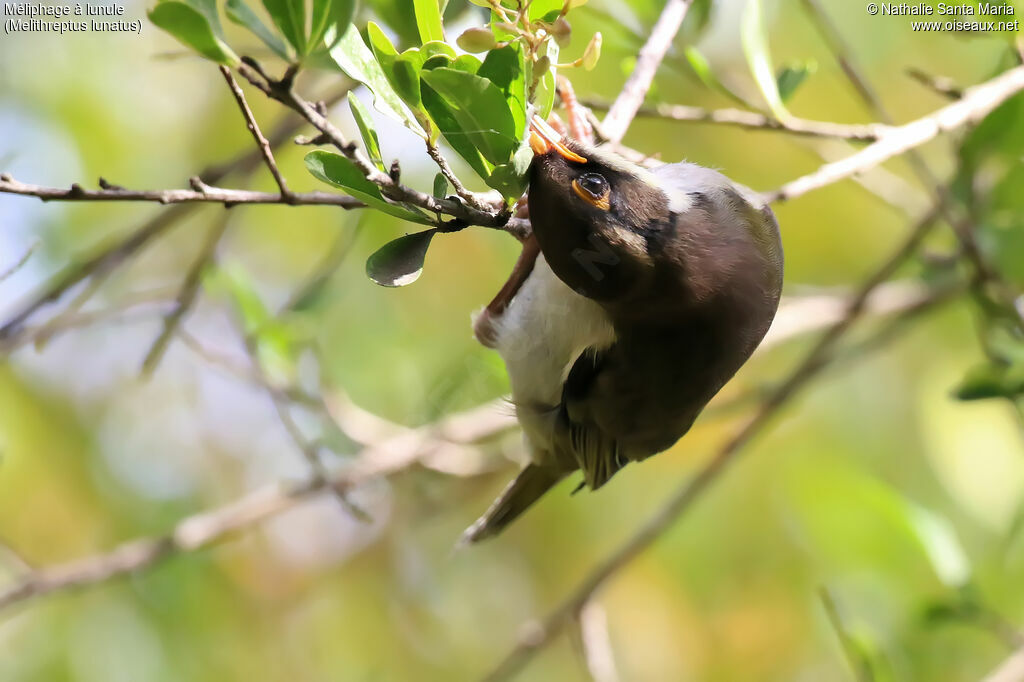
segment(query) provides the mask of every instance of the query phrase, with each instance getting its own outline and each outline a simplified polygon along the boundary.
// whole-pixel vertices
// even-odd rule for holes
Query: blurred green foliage
[[[623,680],[867,680],[974,681],[1007,655],[1006,631],[1024,626],[1024,459],[1020,411],[1021,342],[990,290],[983,289],[912,322],[907,333],[850,367],[845,363],[790,406],[729,475],[654,547],[600,593]],[[549,609],[658,505],[744,417],[731,413],[705,419],[677,445],[595,494],[569,495],[569,481],[495,542],[452,554],[452,543],[509,476],[503,455],[519,451],[515,434],[485,448],[496,473],[462,478],[419,467],[355,494],[374,522],[357,522],[330,498],[320,499],[216,548],[173,558],[142,574],[0,611],[0,681],[474,680],[506,653],[523,622]],[[175,342],[151,381],[136,377],[165,307],[60,335],[42,348],[24,348],[0,365],[0,540],[38,567],[99,553],[125,540],[165,532],[176,520],[236,498],[263,483],[309,475],[302,455],[284,433],[264,392]],[[518,250],[507,234],[476,228],[401,242],[404,271],[368,269],[386,279],[424,270],[414,286],[387,290],[366,279],[364,262],[385,244],[418,227],[381,211],[347,212],[325,207],[239,206],[184,327],[212,352],[245,364],[244,337],[272,379],[329,395],[342,390],[359,405],[396,422],[417,426],[507,392],[501,360],[471,339],[469,319],[502,285]],[[450,137],[495,112],[468,110],[459,93],[472,75],[507,106],[523,83],[483,70],[517,49],[455,58],[434,41],[492,21],[489,10],[467,2],[344,1],[225,6],[226,23],[194,21],[217,10],[211,4],[170,0],[150,10],[185,15],[183,41],[217,62],[252,54],[280,73],[286,61],[304,61],[297,87],[312,95],[340,81],[338,63],[366,86],[330,115],[384,167],[400,157],[404,182],[437,196],[446,194],[418,136],[380,111],[448,140],[458,175],[476,190],[515,155],[525,122],[510,112],[504,136]],[[140,36],[17,34],[0,42],[0,165],[24,181],[61,186],[102,176],[130,187],[177,187],[199,169],[251,148],[251,139],[217,69],[148,23]],[[805,118],[851,122],[872,120],[798,3],[761,1],[755,23],[742,1],[696,2],[655,83],[650,100],[713,107],[762,102]],[[936,175],[954,178],[953,197],[971,213],[984,252],[1012,288],[1024,287],[1024,97],[1016,96],[968,133],[939,138],[921,151]],[[911,120],[947,103],[902,73],[913,66],[966,86],[990,78],[1014,58],[1007,36],[911,32],[907,18],[869,16],[858,3],[822,1],[897,120]],[[854,284],[906,234],[909,218],[850,181],[776,207],[786,248],[788,292]],[[51,273],[112,238],[126,235],[162,207],[114,204],[47,204],[0,194],[0,273],[35,241],[41,245],[26,266],[0,284],[4,314]],[[761,132],[641,118],[625,141],[639,150],[716,167],[756,189],[769,189],[819,166],[820,143]],[[565,69],[580,95],[610,100],[618,93],[663,2],[593,0],[570,14],[573,40],[550,61],[580,59],[592,35],[602,33],[601,59],[594,70]],[[135,292],[174,292],[222,208],[204,207],[110,277],[87,309],[115,306]],[[293,190],[325,189],[306,169],[354,194],[361,185],[340,156],[284,145],[276,157]],[[807,345],[799,340],[756,358],[724,391],[725,400],[778,381]],[[564,636],[532,662],[523,680],[587,680],[571,639]],[[358,444],[307,413],[300,426],[335,450],[333,466],[358,453]],[[431,88],[400,98],[401,78],[381,67],[389,47]],[[283,111],[252,90],[249,103],[266,131]],[[900,275],[924,279],[957,275],[930,261],[909,264]],[[927,246],[940,256],[956,249],[946,227]],[[0,575],[11,582],[21,569],[0,550]],[[250,178],[253,189],[275,190],[262,167]],[[914,183],[905,162],[887,168]]]

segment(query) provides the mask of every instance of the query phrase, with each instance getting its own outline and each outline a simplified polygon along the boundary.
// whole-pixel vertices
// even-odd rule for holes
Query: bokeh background
[[[908,322],[899,336],[838,366],[790,404],[728,474],[654,546],[597,595],[622,680],[978,680],[1010,651],[1012,629],[1024,626],[1024,432],[1011,400],[957,401],[951,391],[981,359],[976,307],[964,297]],[[176,521],[271,482],[308,477],[308,463],[282,426],[265,389],[224,370],[250,361],[239,333],[246,301],[273,314],[327,261],[333,268],[321,288],[278,320],[259,351],[271,380],[350,399],[363,410],[414,427],[504,395],[508,384],[499,358],[470,338],[470,314],[497,292],[518,252],[504,233],[478,228],[436,238],[420,281],[403,289],[378,288],[363,275],[366,256],[410,227],[388,216],[324,208],[236,207],[185,328],[207,351],[200,355],[176,337],[151,379],[139,379],[140,364],[206,234],[223,218],[220,206],[202,207],[107,278],[81,310],[116,312],[95,323],[57,332],[0,360],[0,540],[34,567],[101,553],[128,539],[165,533]],[[597,494],[568,495],[576,481],[567,481],[496,541],[453,553],[453,542],[514,473],[520,449],[515,431],[486,444],[461,476],[417,466],[352,493],[373,521],[359,522],[330,496],[320,497],[211,549],[170,558],[130,577],[13,606],[0,614],[0,681],[101,682],[261,680],[465,680],[477,678],[507,652],[525,621],[543,614],[658,507],[750,413],[745,407],[711,413],[673,449],[625,472]],[[126,17],[144,19],[142,34],[6,35],[0,38],[0,168],[29,183],[94,185],[98,176],[135,188],[183,187],[197,170],[251,149],[252,141],[219,72],[146,22],[144,3],[128,2]],[[847,292],[904,237],[912,222],[906,214],[849,180],[776,207],[787,255],[787,295]],[[970,86],[1008,65],[1007,37],[912,32],[906,17],[869,16],[860,2],[822,1],[896,120],[909,121],[947,103],[904,73],[914,67]],[[155,205],[50,203],[0,194],[0,271],[34,248],[27,264],[0,284],[0,320],[58,271],[136,228],[163,208]],[[640,118],[625,143],[669,161],[684,158],[717,168],[757,190],[771,189],[851,149],[783,134]],[[767,2],[770,43],[776,65],[813,62],[817,68],[787,104],[799,117],[846,122],[872,121],[798,1]],[[569,74],[581,96],[608,101],[615,96],[663,3],[652,0],[593,0],[572,15],[574,57],[598,29],[605,45],[597,70]],[[717,0],[697,44],[719,78],[744,97],[760,102],[739,42],[742,1]],[[649,101],[720,107],[736,103],[702,84],[681,54],[692,34],[684,30],[660,72]],[[724,391],[727,399],[771,386],[787,374],[813,339],[807,335],[757,356]],[[378,116],[385,158],[401,158],[404,180],[428,190],[434,171],[416,138]],[[589,680],[572,637],[562,636],[535,658],[521,680]],[[360,448],[317,414],[297,407],[295,419],[310,439],[324,439],[327,467],[344,467]],[[410,2],[363,1],[359,21],[378,16],[407,44],[415,33]],[[915,207],[928,199],[903,160],[895,160],[880,181]],[[302,166],[303,148],[285,144],[276,155],[293,189],[322,189]],[[940,179],[954,174],[959,135],[928,143],[923,156]],[[452,0],[445,17],[450,36],[483,20],[478,8]],[[992,249],[1024,241],[1024,213],[1011,211]],[[299,86],[310,95],[337,87],[339,72],[306,73]],[[284,113],[252,90],[249,102],[266,130]],[[23,567],[0,550],[0,587],[14,583]],[[915,260],[899,276],[925,281],[935,266]],[[259,167],[247,186],[274,191],[269,173]],[[352,136],[356,129],[344,104],[331,117]],[[953,242],[942,226],[928,248],[947,252]],[[821,590],[830,594],[843,624],[830,623]],[[240,52],[251,39],[227,27]]]

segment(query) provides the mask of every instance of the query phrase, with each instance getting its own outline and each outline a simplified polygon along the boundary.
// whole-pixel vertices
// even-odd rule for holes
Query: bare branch
[[[83,262],[69,265],[0,328],[0,347],[7,347],[29,317],[48,303],[58,300],[71,288],[91,276],[112,271],[128,260],[148,244],[190,213],[200,200],[199,195],[193,195],[194,203],[180,203],[152,218],[130,235],[108,247],[100,250]],[[208,166],[197,174],[205,183],[216,184],[232,173],[248,174],[258,166],[261,156],[257,149],[239,155],[224,162]],[[38,196],[42,199],[59,199],[65,190],[15,183],[19,190],[44,190],[41,194],[30,191],[10,191],[10,175],[0,174],[0,192]],[[270,138],[271,145],[276,146],[288,140],[303,124],[304,120],[294,115],[279,122]],[[340,100],[354,85],[349,82],[324,99],[333,102]],[[325,193],[324,198],[332,197],[329,202],[349,202],[351,198]],[[162,200],[159,196],[154,199],[146,197],[137,200],[156,200],[162,203],[175,203]],[[117,190],[107,183],[105,190]],[[123,196],[114,200],[126,200]]]
[[[226,81],[244,117],[247,127],[253,136],[266,165],[271,173],[281,192],[281,198],[289,204],[292,194],[276,163],[269,143],[262,133],[248,104],[241,88],[235,80],[229,68],[221,65],[219,69]]]
[[[636,117],[650,117],[667,119],[683,122],[694,122],[718,124],[758,130],[776,131],[805,136],[834,138],[855,141],[875,141],[890,131],[890,126],[875,123],[871,124],[846,124],[795,118],[789,118],[783,121],[758,112],[746,111],[739,109],[708,109],[700,107],[683,105],[660,104],[650,107],[642,107],[637,110]],[[586,105],[595,109],[601,110],[609,107],[608,103],[587,99]],[[602,126],[602,134],[606,129]]]
[[[214,256],[217,246],[220,242],[229,224],[229,214],[223,213],[209,230],[206,239],[195,260],[183,279],[174,307],[164,318],[163,327],[160,334],[152,344],[143,361],[141,372],[144,379],[150,377],[160,362],[176,329],[195,302],[200,288],[203,272]]]
[[[884,123],[892,123],[892,119],[886,110],[877,94],[870,86],[867,80],[856,66],[851,55],[852,51],[838,30],[821,7],[818,0],[801,0],[809,16],[824,39],[844,73],[863,101],[867,103],[872,112]]]
[[[583,607],[578,615],[579,637],[585,664],[593,682],[618,682],[619,677],[614,658],[614,654],[610,637],[607,614],[604,608],[596,601],[590,600]]]
[[[1024,647],[1022,647],[1005,660],[993,671],[982,680],[982,682],[1024,682]]]
[[[831,593],[826,587],[822,586],[819,590],[819,597],[829,622],[838,639],[845,657],[853,673],[855,679],[859,682],[873,682],[874,676],[870,660],[866,660],[850,634],[844,623],[838,607]]]
[[[147,567],[170,555],[196,550],[294,506],[327,487],[350,489],[373,477],[390,475],[418,463],[453,474],[453,467],[445,460],[453,447],[475,444],[514,428],[518,425],[505,400],[499,400],[445,418],[435,424],[413,429],[383,420],[351,403],[343,394],[332,393],[323,400],[295,389],[276,387],[252,368],[205,347],[180,327],[177,333],[186,346],[217,367],[242,380],[260,386],[274,395],[318,409],[325,406],[338,427],[364,447],[351,467],[320,482],[313,478],[296,484],[271,486],[254,492],[224,506],[183,520],[165,537],[130,542],[110,552],[49,569],[43,569],[0,594],[0,607],[58,590],[92,584]],[[818,295],[805,300],[798,297],[785,302],[773,330],[759,348],[759,352],[826,325],[846,324],[852,309],[861,314],[890,314],[915,311],[936,298],[932,292],[904,281],[874,287],[852,298],[846,294]],[[183,528],[194,529],[190,543],[181,543],[177,539]],[[785,312],[791,309],[812,319],[800,321]],[[581,604],[600,586],[600,581],[590,589]]]
[[[604,119],[602,128],[607,140],[620,143],[645,98],[659,67],[682,24],[693,0],[668,0],[647,41],[640,51],[633,71]]]
[[[456,194],[477,210],[486,211],[491,209],[486,202],[482,200],[480,196],[466,188],[456,175],[443,155],[437,145],[427,140],[427,149],[428,153],[438,167],[440,171],[455,190]]]
[[[2,283],[26,265],[33,254],[38,245],[37,242],[27,249],[21,257],[6,269],[0,272],[0,283]]]
[[[895,128],[881,139],[860,151],[842,160],[824,165],[814,172],[785,184],[777,190],[764,195],[767,201],[782,201],[794,198],[862,172],[898,155],[909,151],[933,139],[941,134],[978,121],[1007,99],[1024,89],[1024,66],[1019,66],[996,77],[985,83],[969,89],[964,98],[915,121]]]
[[[965,91],[952,79],[945,76],[934,75],[917,68],[910,67],[906,71],[907,75],[919,83],[930,89],[938,94],[953,100],[959,99],[963,97]]]
[[[512,427],[516,423],[510,414],[503,419],[494,418],[494,404],[450,416],[433,425],[408,430],[390,439],[364,449],[346,469],[326,479],[311,477],[295,483],[267,485],[224,505],[183,519],[166,535],[129,541],[106,553],[31,572],[0,593],[0,610],[24,601],[58,591],[99,583],[146,568],[171,555],[199,550],[285,511],[329,488],[349,490],[375,478],[394,474],[415,464],[422,458],[428,457],[448,442],[466,442],[467,435],[478,440]],[[493,430],[485,431],[480,425],[488,425]]]
[[[215,187],[200,180],[198,176],[191,179],[192,189],[134,190],[116,187],[94,190],[86,189],[76,183],[68,189],[42,186],[18,181],[8,174],[0,174],[0,193],[33,196],[45,201],[136,201],[174,204],[195,202],[204,203],[220,203],[228,207],[245,204],[327,205],[350,209],[364,207],[363,203],[350,196],[324,192],[292,193],[286,198],[277,193],[273,193]]]

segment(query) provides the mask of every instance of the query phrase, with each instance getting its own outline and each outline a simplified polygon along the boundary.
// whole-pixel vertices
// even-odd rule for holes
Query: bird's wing
[[[565,381],[556,430],[556,446],[563,457],[567,454],[575,461],[583,474],[586,485],[592,489],[597,489],[603,485],[629,461],[623,454],[616,439],[604,431],[588,417],[586,406],[586,396],[590,393],[592,385],[604,366],[606,352],[591,349],[583,353],[573,365]]]

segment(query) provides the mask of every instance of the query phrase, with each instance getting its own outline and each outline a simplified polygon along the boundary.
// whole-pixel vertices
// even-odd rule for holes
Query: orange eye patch
[[[589,204],[603,211],[611,210],[609,201],[610,189],[605,185],[601,194],[596,194],[582,185],[578,179],[574,179],[571,184],[575,194]]]

